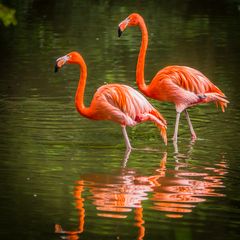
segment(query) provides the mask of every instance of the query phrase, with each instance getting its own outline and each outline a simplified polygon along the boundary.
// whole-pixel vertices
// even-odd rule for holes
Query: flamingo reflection
[[[188,150],[186,154],[180,153],[179,154],[177,145],[174,145],[175,149],[175,156],[174,156],[176,164],[174,169],[168,170],[166,168],[165,162],[162,162],[161,167],[155,171],[158,173],[155,177],[155,186],[153,189],[154,194],[150,200],[152,201],[153,205],[152,209],[167,213],[166,216],[170,218],[179,218],[183,217],[185,213],[190,213],[195,206],[199,203],[206,201],[208,197],[222,197],[225,195],[216,190],[224,187],[223,179],[225,174],[227,173],[227,165],[225,159],[223,158],[212,167],[199,167],[189,166],[188,161],[191,157],[193,146],[195,142],[191,140]]]
[[[79,221],[79,225],[77,230],[67,231],[63,230],[60,224],[55,224],[55,233],[66,234],[66,239],[64,236],[64,239],[71,240],[75,240],[79,239],[79,234],[81,234],[84,230],[85,213],[84,204],[84,198],[82,197],[83,187],[83,181],[79,181],[79,185],[76,185],[74,191],[74,195],[76,204],[76,208],[78,211]]]
[[[82,176],[82,180],[77,181],[76,184],[74,194],[76,201],[76,207],[79,212],[79,225],[77,230],[69,231],[64,230],[59,224],[55,224],[55,232],[66,235],[65,239],[73,240],[78,239],[84,228],[85,216],[84,201],[90,200],[97,210],[97,215],[100,217],[104,217],[122,219],[127,218],[130,212],[133,212],[134,218],[134,224],[138,229],[138,235],[137,239],[141,240],[144,236],[145,230],[144,226],[142,201],[147,200],[148,192],[152,191],[153,183],[147,179],[149,177],[142,176],[138,176],[134,170],[126,169],[122,169],[120,173],[114,175],[98,174],[87,174]],[[82,197],[84,188],[89,189],[91,196],[86,198]]]
[[[94,173],[82,175],[80,180],[76,182],[74,194],[79,217],[79,224],[76,230],[69,231],[63,230],[62,226],[58,224],[55,225],[55,232],[64,235],[65,239],[73,240],[78,239],[81,234],[84,230],[85,214],[84,202],[89,202],[95,207],[97,216],[101,218],[114,218],[119,220],[128,218],[131,214],[135,216],[133,224],[138,228],[138,235],[135,239],[142,240],[145,234],[143,201],[147,201],[151,204],[154,211],[159,211],[169,218],[181,218],[186,214],[192,212],[194,207],[196,207],[198,203],[206,201],[208,197],[220,197],[225,196],[216,190],[224,186],[223,181],[224,176],[227,172],[227,166],[224,158],[212,167],[194,167],[187,163],[187,159],[190,159],[191,151],[190,149],[186,155],[177,153],[175,156],[176,163],[174,168],[167,169],[167,153],[164,154],[159,166],[155,169],[154,174],[147,176],[140,174],[132,169],[123,168],[114,174],[102,174]],[[84,191],[88,193],[84,198]]]

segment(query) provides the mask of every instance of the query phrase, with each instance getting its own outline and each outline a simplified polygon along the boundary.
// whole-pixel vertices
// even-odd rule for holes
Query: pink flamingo
[[[180,117],[180,115],[184,110],[191,133],[193,141],[196,137],[187,109],[188,108],[198,104],[215,101],[216,105],[220,105],[223,113],[228,102],[224,93],[205,76],[197,70],[186,66],[168,66],[160,70],[154,77],[149,85],[146,85],[144,77],[144,71],[145,57],[148,44],[148,32],[143,18],[138,13],[133,13],[119,24],[118,31],[119,38],[123,31],[129,26],[139,26],[142,34],[142,39],[136,70],[136,80],[139,90],[147,96],[154,99],[161,101],[174,102],[176,109],[176,118],[175,129],[173,137],[173,141],[177,142],[178,132],[178,128]]]
[[[78,52],[72,52],[62,57],[61,57],[56,60],[55,72],[65,64],[79,64],[81,72],[75,98],[75,104],[78,111],[84,117],[94,120],[108,120],[113,121],[121,125],[124,138],[127,150],[131,150],[132,148],[126,130],[126,126],[134,126],[142,122],[149,121],[154,122],[161,132],[161,134],[165,144],[167,144],[166,125],[166,121],[158,111],[148,102],[144,96],[129,86],[118,84],[109,84],[99,87],[94,95],[89,107],[85,107],[84,102],[84,92],[86,84],[87,72],[87,68],[84,60]]]

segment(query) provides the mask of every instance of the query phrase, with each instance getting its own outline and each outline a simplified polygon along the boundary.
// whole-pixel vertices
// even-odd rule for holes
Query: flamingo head
[[[70,52],[72,53],[68,53],[67,55],[60,57],[56,60],[55,68],[55,72],[59,71],[57,70],[59,69],[64,65],[67,63],[71,64],[72,63],[76,63],[77,61],[78,58],[79,60],[80,54],[77,52]]]
[[[131,14],[118,25],[118,36],[120,37],[123,31],[129,26],[135,26],[139,25],[140,21],[142,18],[139,14],[135,13],[133,13]]]

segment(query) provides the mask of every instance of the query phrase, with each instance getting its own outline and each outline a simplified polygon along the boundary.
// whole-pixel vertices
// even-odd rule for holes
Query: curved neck
[[[139,89],[144,93],[146,92],[147,88],[146,84],[145,83],[144,74],[145,60],[146,52],[148,44],[148,32],[145,23],[143,19],[141,19],[139,23],[139,26],[142,34],[142,38],[139,55],[138,54],[138,59],[136,71],[136,81]]]
[[[84,95],[86,83],[87,75],[87,67],[84,61],[80,56],[76,62],[80,67],[80,77],[76,93],[75,98],[75,104],[78,111],[81,115],[88,117],[89,115],[89,108],[86,108],[84,104]]]

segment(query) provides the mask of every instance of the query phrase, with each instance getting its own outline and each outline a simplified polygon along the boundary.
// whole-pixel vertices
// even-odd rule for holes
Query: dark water
[[[0,184],[1,188],[0,203],[0,231],[1,239],[191,239],[239,239],[240,235],[240,188],[239,145],[240,112],[239,75],[240,43],[240,1],[74,1],[33,1],[13,1],[4,3],[16,10],[17,25],[7,28],[0,26],[1,73],[0,90],[0,109],[1,113],[0,132]],[[117,36],[117,24],[132,12],[140,12],[145,19],[149,32],[149,46],[147,54],[145,76],[150,80],[158,70],[167,65],[179,64],[197,68],[210,78],[228,97],[231,103],[224,114],[212,104],[195,107],[189,111],[199,140],[191,144],[187,123],[182,117],[177,153],[170,139],[173,133],[175,117],[174,105],[152,101],[168,121],[169,145],[165,147],[155,126],[148,122],[128,130],[132,145],[139,150],[132,151],[127,161],[123,161],[125,148],[120,127],[112,122],[92,122],[78,115],[74,105],[74,97],[79,71],[76,66],[67,66],[57,75],[53,73],[55,59],[73,50],[81,52],[88,66],[88,79],[86,93],[86,105],[90,102],[95,89],[105,83],[115,82],[127,84],[136,88],[135,80],[135,67],[140,41],[140,31],[136,28],[128,29],[119,40]]]

